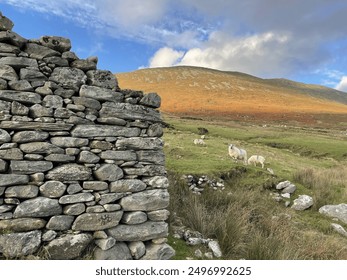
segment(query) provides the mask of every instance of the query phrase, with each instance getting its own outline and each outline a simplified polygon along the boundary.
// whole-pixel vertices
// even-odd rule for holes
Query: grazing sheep
[[[228,150],[230,157],[232,157],[235,161],[239,160],[243,160],[245,165],[247,165],[247,153],[244,149],[238,148],[235,146],[236,145],[230,144],[228,148]]]
[[[203,139],[194,139],[194,141],[193,141],[195,145],[206,145],[206,144]]]
[[[248,163],[249,165],[253,164],[255,167],[257,164],[257,163],[261,164],[262,168],[264,168],[264,166],[265,158],[263,156],[257,155],[253,155],[248,159]]]

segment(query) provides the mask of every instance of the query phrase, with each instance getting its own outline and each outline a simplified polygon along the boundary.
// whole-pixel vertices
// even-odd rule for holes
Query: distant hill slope
[[[132,72],[116,74],[119,84],[122,89],[128,88],[142,90],[146,92],[157,92],[162,98],[161,111],[179,115],[216,115],[225,116],[239,114],[315,114],[347,114],[347,93],[320,86],[305,84],[283,79],[263,79],[239,72],[228,72],[198,67],[178,66],[180,67],[156,68],[143,69]]]

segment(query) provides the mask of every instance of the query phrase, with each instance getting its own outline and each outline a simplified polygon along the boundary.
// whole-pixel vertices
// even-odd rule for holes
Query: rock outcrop
[[[0,254],[7,258],[18,258],[37,253],[43,246],[51,259],[70,259],[83,258],[84,250],[91,246],[96,246],[94,259],[110,259],[171,258],[175,251],[165,243],[169,231],[167,226],[169,195],[167,190],[168,182],[164,165],[162,120],[159,112],[160,98],[156,93],[144,94],[140,91],[121,90],[114,75],[108,70],[97,70],[97,58],[80,59],[71,50],[71,43],[69,39],[56,36],[46,36],[30,41],[12,31],[13,22],[0,14]]]

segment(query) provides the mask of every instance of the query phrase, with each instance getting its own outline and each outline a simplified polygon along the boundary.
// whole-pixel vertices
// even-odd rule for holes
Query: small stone
[[[114,238],[110,237],[109,237],[105,239],[99,239],[95,240],[95,244],[101,249],[104,251],[105,251],[111,248],[116,244],[116,240]]]

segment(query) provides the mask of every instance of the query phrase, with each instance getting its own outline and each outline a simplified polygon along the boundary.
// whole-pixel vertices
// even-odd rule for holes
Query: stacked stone
[[[140,91],[120,90],[115,77],[111,72],[97,69],[97,58],[79,59],[71,50],[70,39],[54,36],[45,36],[37,40],[27,40],[12,31],[13,23],[0,14],[0,253],[9,259],[34,254],[43,246],[51,259],[68,259],[81,258],[85,249],[92,244],[96,245],[94,259],[166,259],[172,257],[174,251],[165,243],[168,232],[167,220],[169,213],[166,209],[169,203],[168,182],[164,165],[162,120],[159,112],[160,98],[156,93],[144,94]]]

